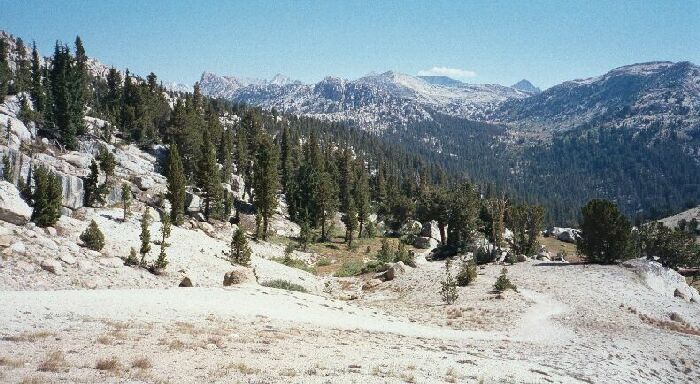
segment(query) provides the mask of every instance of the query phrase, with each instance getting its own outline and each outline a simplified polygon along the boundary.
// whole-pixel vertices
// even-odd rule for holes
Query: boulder
[[[251,269],[239,266],[224,275],[223,286],[228,286],[241,284],[256,281],[255,276]]]
[[[687,295],[678,289],[676,288],[674,291],[674,297],[680,298],[684,300],[684,301],[688,301],[688,299]]]
[[[59,261],[54,259],[43,259],[40,264],[41,268],[51,273],[56,274],[60,274],[62,273],[62,269],[61,265]]]
[[[688,300],[696,302],[700,301],[700,295],[696,289],[688,285],[684,277],[674,270],[663,267],[660,263],[642,258],[629,260],[622,263],[623,266],[628,268],[635,272],[650,289],[668,297],[684,297]]]
[[[678,313],[676,312],[672,312],[669,317],[670,317],[670,320],[684,324],[686,324],[686,322],[682,316]]]
[[[438,225],[438,223],[434,220],[430,220],[432,221],[427,222],[422,225],[422,230],[419,236],[431,238],[435,239],[440,240],[440,231]]]
[[[528,260],[527,256],[522,254],[520,254],[516,256],[517,263],[518,262],[524,262]]]
[[[184,277],[179,284],[178,287],[192,287],[193,285],[191,279],[188,277]]]
[[[428,237],[419,236],[414,240],[413,244],[416,248],[423,249],[432,249],[436,248],[439,244],[439,241],[434,238]]]
[[[5,181],[0,181],[0,220],[8,222],[17,225],[23,225],[29,222],[32,212],[32,208],[21,198],[18,189],[12,184]]]
[[[186,192],[186,200],[185,198],[186,211],[189,213],[196,213],[201,211],[202,207],[202,205],[201,198],[197,195],[191,192]]]
[[[364,291],[373,289],[374,288],[381,284],[382,281],[380,279],[374,278],[367,281],[363,284],[361,289]]]
[[[561,233],[557,235],[557,239],[561,241],[569,243],[573,243],[575,244],[580,236],[580,231],[574,229],[566,228],[566,229],[561,232]]]
[[[375,278],[385,281],[389,281],[393,280],[397,276],[406,273],[406,267],[403,262],[400,261],[396,263],[391,263],[387,264],[387,269],[383,272],[376,274]]]
[[[52,240],[46,237],[38,237],[35,241],[38,245],[45,249],[52,251],[57,251],[59,248],[57,244]]]
[[[75,257],[70,254],[66,253],[63,253],[59,255],[59,259],[65,263],[69,265],[72,265],[76,263],[76,261]]]
[[[67,162],[77,168],[85,169],[89,169],[92,160],[92,156],[82,152],[71,151],[67,153],[60,156],[59,158]]]
[[[44,229],[47,235],[53,237],[57,236],[57,232],[55,228],[53,227],[46,227]]]
[[[26,252],[26,248],[25,244],[21,241],[18,241],[14,243],[8,248],[12,254],[23,254]]]
[[[138,176],[134,178],[134,181],[137,187],[142,190],[147,190],[152,188],[156,185],[154,181],[151,177],[147,176]]]

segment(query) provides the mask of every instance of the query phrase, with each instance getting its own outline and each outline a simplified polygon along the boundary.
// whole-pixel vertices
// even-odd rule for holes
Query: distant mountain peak
[[[416,76],[431,84],[450,87],[451,86],[459,86],[465,84],[458,80],[451,78],[447,76]]]
[[[531,93],[536,94],[541,92],[541,89],[535,86],[529,81],[525,79],[523,79],[518,82],[512,85],[511,87],[522,91]]]

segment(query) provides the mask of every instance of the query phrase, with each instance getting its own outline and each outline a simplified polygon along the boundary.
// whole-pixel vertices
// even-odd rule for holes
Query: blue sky
[[[78,33],[82,38],[88,54],[110,65],[142,74],[153,71],[163,80],[192,84],[205,70],[221,74],[270,78],[278,72],[303,81],[317,81],[327,75],[356,78],[370,72],[393,70],[410,74],[445,73],[469,82],[511,84],[525,77],[543,88],[570,79],[597,75],[617,66],[652,60],[691,61],[700,65],[700,1],[518,1],[317,1],[112,1],[58,1],[0,0],[0,28],[28,41],[35,40],[43,54],[51,52],[55,40],[72,42]]]

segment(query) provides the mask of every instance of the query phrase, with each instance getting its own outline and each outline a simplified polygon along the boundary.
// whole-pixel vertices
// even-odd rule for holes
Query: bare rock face
[[[696,289],[688,285],[684,277],[672,269],[663,267],[660,263],[642,258],[625,261],[622,265],[630,269],[640,276],[646,285],[651,289],[665,296],[673,297],[677,297],[696,302],[700,302],[700,295]]]
[[[226,286],[236,285],[255,281],[255,277],[251,269],[243,267],[236,267],[232,271],[228,272],[224,275],[223,285]]]
[[[41,268],[51,273],[56,274],[61,274],[62,272],[62,267],[60,262],[54,259],[45,259],[40,263]]]
[[[2,220],[17,225],[24,225],[31,219],[32,210],[25,201],[21,198],[18,189],[12,184],[5,181],[0,181],[0,220]]]

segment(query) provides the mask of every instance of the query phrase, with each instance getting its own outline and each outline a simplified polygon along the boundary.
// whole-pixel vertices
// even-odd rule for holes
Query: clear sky
[[[545,88],[566,80],[597,75],[617,66],[652,60],[691,61],[700,65],[700,1],[647,0],[625,1],[428,1],[204,1],[0,0],[0,27],[28,42],[35,40],[43,55],[50,53],[56,39],[72,43],[78,33],[82,38],[88,54],[110,65],[144,75],[153,70],[162,80],[193,84],[205,70],[221,74],[270,78],[278,72],[309,83],[331,75],[353,79],[370,72],[393,70],[410,74],[444,73],[468,82],[512,84],[524,77]]]

